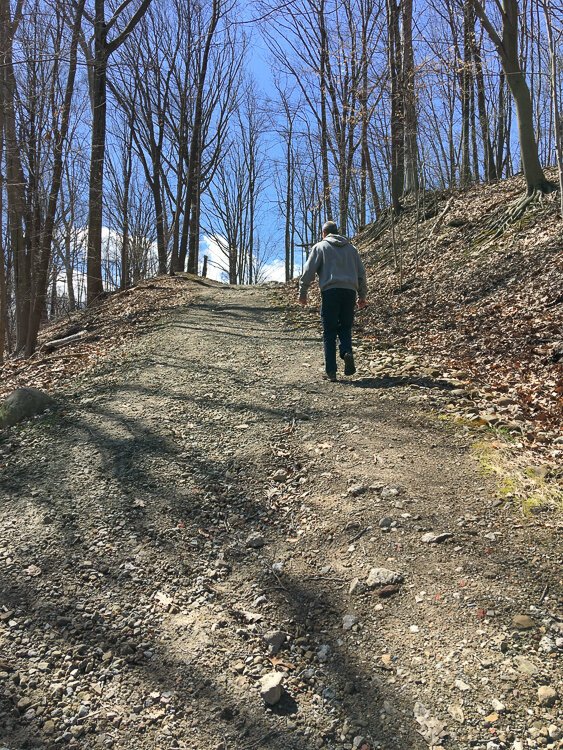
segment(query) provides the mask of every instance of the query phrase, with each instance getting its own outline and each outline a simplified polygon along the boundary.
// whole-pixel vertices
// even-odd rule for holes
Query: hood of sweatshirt
[[[340,235],[330,234],[324,238],[324,242],[329,242],[330,244],[338,247],[350,244],[349,241],[346,237]]]

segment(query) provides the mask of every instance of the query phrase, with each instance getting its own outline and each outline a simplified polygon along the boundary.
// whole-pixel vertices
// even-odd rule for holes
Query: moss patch
[[[546,464],[538,466],[523,466],[511,456],[508,450],[510,446],[494,441],[481,440],[473,443],[472,450],[484,474],[495,477],[498,499],[513,500],[520,504],[524,515],[536,514],[545,510],[563,513],[563,472]]]

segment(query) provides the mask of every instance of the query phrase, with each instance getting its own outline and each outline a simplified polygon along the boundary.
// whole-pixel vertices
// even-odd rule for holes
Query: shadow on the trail
[[[272,519],[277,517],[259,483],[255,484],[256,467],[233,455],[214,457],[204,448],[192,443],[181,447],[172,437],[161,435],[136,417],[125,417],[111,409],[90,409],[89,415],[52,416],[49,433],[57,438],[57,449],[49,460],[50,484],[40,496],[12,496],[14,513],[49,512],[48,531],[42,534],[40,521],[30,534],[20,528],[26,561],[41,561],[42,575],[31,579],[0,571],[1,606],[13,611],[11,637],[34,644],[33,634],[45,641],[48,670],[65,686],[70,679],[88,693],[93,683],[104,692],[125,680],[129,705],[120,709],[124,724],[118,730],[112,721],[77,717],[71,708],[72,696],[57,698],[57,706],[70,721],[61,720],[56,735],[47,734],[35,712],[43,699],[35,697],[30,707],[15,708],[28,679],[26,665],[16,658],[13,669],[24,675],[23,683],[4,680],[0,692],[0,740],[22,747],[50,750],[59,736],[68,748],[101,748],[105,738],[113,737],[121,748],[134,746],[141,734],[165,746],[144,711],[149,691],[174,693],[173,705],[181,717],[187,706],[212,718],[204,737],[240,750],[268,747],[274,750],[309,750],[317,735],[286,731],[283,717],[300,716],[303,700],[310,704],[309,689],[290,690],[276,708],[265,710],[251,681],[244,685],[249,700],[243,702],[229,670],[233,655],[226,653],[218,673],[208,673],[193,660],[186,662],[158,626],[138,626],[135,610],[128,619],[114,613],[136,601],[141,612],[154,608],[154,593],[161,587],[172,592],[179,607],[190,612],[190,600],[184,594],[209,567],[213,555],[223,550],[238,579],[270,588],[272,582],[264,572],[264,558],[240,550],[255,518],[275,533]],[[334,658],[320,667],[329,685],[317,704],[336,716],[343,706],[351,719],[366,719],[374,728],[373,707],[382,704],[378,686],[370,677],[371,664],[362,662],[346,643],[334,647]],[[310,633],[312,648],[324,638],[328,622],[340,616],[341,602],[332,601],[318,585],[287,577],[279,594],[271,596],[278,606],[266,616],[273,626],[292,617],[291,634],[295,637]],[[92,471],[89,503],[72,508],[81,488],[73,484],[76,468],[74,453],[84,445],[83,464]],[[30,486],[46,478],[32,451],[19,477]],[[233,639],[241,625],[230,612],[233,602],[211,588],[210,604],[222,604]],[[377,726],[378,739],[387,750],[407,750],[394,740],[397,725]],[[179,747],[203,747],[207,740],[198,744],[188,723],[178,727]],[[346,699],[347,682],[362,693],[362,716],[354,713],[354,701]],[[252,651],[267,655],[259,634],[252,628],[242,639],[253,639]],[[233,722],[219,720],[224,708],[235,705],[238,709]],[[227,524],[234,511],[243,519],[242,530],[236,531]],[[263,478],[271,471],[271,452],[265,444]],[[339,744],[335,733],[323,738],[327,750]],[[92,693],[90,704],[95,715],[102,708]],[[228,550],[238,539],[239,550],[232,559]],[[187,576],[191,586],[173,585]],[[398,716],[404,710],[397,694]]]
[[[344,386],[367,389],[385,389],[404,386],[414,386],[425,389],[436,389],[446,391],[453,391],[457,386],[448,381],[421,376],[386,376],[382,377],[366,377],[353,380],[340,381]]]
[[[272,328],[271,321],[276,319],[282,322],[282,315],[286,308],[271,306],[217,305],[202,302],[193,306],[185,316],[157,323],[152,326],[152,330],[182,329],[189,331],[212,331],[221,335],[252,340],[275,340],[292,339],[295,332],[305,330],[297,326],[290,327],[285,324],[283,328]],[[192,322],[192,309],[204,314],[202,323]],[[317,341],[319,337],[309,336],[300,336],[300,341]]]

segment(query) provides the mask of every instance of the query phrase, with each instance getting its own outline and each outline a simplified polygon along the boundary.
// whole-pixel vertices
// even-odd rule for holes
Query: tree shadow
[[[457,386],[446,380],[438,379],[422,376],[383,376],[381,377],[362,377],[351,380],[340,380],[342,384],[348,387],[364,389],[385,389],[408,386],[413,386],[424,389],[433,389],[445,391],[453,391]]]
[[[251,489],[254,469],[240,456],[213,457],[195,445],[183,447],[147,426],[141,418],[125,417],[114,409],[89,407],[87,414],[53,415],[43,424],[45,445],[55,433],[58,447],[49,462],[49,479],[45,475],[33,448],[21,462],[18,477],[12,477],[8,491],[21,493],[8,498],[10,515],[31,524],[18,529],[19,569],[29,560],[41,559],[42,575],[26,579],[12,571],[0,573],[1,604],[13,613],[13,633],[32,644],[42,638],[48,647],[44,655],[28,657],[16,651],[15,666],[24,681],[16,686],[8,675],[0,694],[0,737],[12,746],[49,749],[62,743],[71,748],[96,748],[95,736],[116,736],[119,747],[132,747],[142,734],[159,741],[145,705],[148,691],[169,692],[184,696],[172,702],[180,717],[189,706],[210,716],[220,716],[226,707],[237,705],[238,715],[207,725],[201,745],[196,740],[192,747],[207,746],[207,741],[221,742],[226,735],[237,750],[260,748],[309,750],[317,732],[303,736],[287,730],[284,721],[300,715],[303,701],[310,703],[311,694],[290,688],[278,706],[265,710],[252,684],[237,687],[232,679],[206,673],[204,664],[183,660],[167,636],[166,623],[171,614],[156,612],[141,628],[135,627],[134,610],[132,620],[114,617],[109,603],[126,608],[136,601],[141,609],[154,606],[152,596],[159,586],[170,592],[181,611],[190,612],[190,602],[171,581],[181,576],[200,577],[210,555],[223,551],[238,580],[271,586],[260,559],[240,550],[253,518],[266,522],[272,511],[261,491]],[[284,578],[282,590],[272,597],[277,609],[269,615],[274,624],[291,612],[295,637],[312,630],[314,636],[326,627],[326,617],[338,618],[341,605],[312,583]],[[54,735],[47,734],[39,716],[26,714],[52,701],[45,683],[32,677],[39,657],[49,662],[49,675],[61,671],[60,681],[65,685],[72,670],[78,690],[90,692],[92,682],[100,686],[101,697],[91,692],[85,717],[77,718],[78,705],[72,715],[74,723],[64,724]],[[352,677],[364,692],[366,717],[381,698],[368,669],[343,646],[335,648],[335,660],[323,667],[335,689],[321,696],[319,706],[338,717],[341,709],[353,713],[353,703],[342,697],[345,685]],[[147,688],[119,710],[125,724],[118,729],[112,721],[89,719],[90,714],[105,713],[103,694],[118,690],[122,677],[129,686],[144,684]],[[90,452],[83,454],[87,466],[91,453],[99,456],[88,484],[104,480],[88,505],[69,510],[79,492],[74,454],[87,446]],[[208,601],[222,607],[232,629],[241,627],[231,610],[232,600],[215,591],[212,578]],[[245,521],[240,531],[223,523],[234,511]],[[30,707],[16,708],[20,694],[37,693]],[[377,723],[376,734],[391,739],[394,731]],[[41,495],[28,495],[25,488],[43,482]],[[186,724],[180,724],[182,739],[188,739],[194,731]],[[71,696],[55,701],[61,710],[74,702]],[[334,735],[323,737],[327,749],[338,744]],[[185,483],[181,483],[181,470],[186,463],[191,471]],[[231,658],[227,653],[220,671],[227,675]],[[45,529],[39,517],[46,511],[52,518]],[[264,462],[271,466],[269,448],[264,446]],[[249,629],[248,636],[256,640],[257,633]],[[220,634],[211,642],[220,645]]]

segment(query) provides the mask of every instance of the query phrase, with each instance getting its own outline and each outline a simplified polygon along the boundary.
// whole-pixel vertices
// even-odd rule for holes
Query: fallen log
[[[87,330],[83,330],[77,333],[66,337],[45,342],[41,348],[45,351],[49,352],[77,342],[85,338],[88,334]]]

